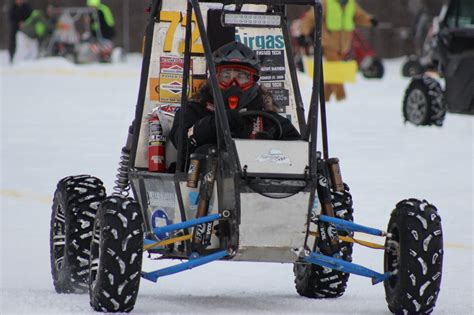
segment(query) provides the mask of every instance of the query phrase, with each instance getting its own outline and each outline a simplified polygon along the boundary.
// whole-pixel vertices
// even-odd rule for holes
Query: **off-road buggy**
[[[97,311],[127,312],[132,310],[136,302],[141,277],[151,281],[217,260],[294,263],[296,291],[307,298],[336,298],[345,292],[350,272],[371,278],[373,284],[384,282],[389,310],[393,312],[430,313],[435,305],[440,288],[443,252],[441,221],[436,208],[427,202],[414,199],[403,200],[394,207],[387,232],[353,223],[353,206],[349,187],[343,182],[337,158],[329,158],[329,152],[321,64],[321,24],[317,25],[315,37],[314,80],[307,123],[291,50],[285,16],[288,5],[312,5],[318,18],[323,14],[320,1],[257,0],[208,2],[196,0],[154,0],[150,8],[150,19],[147,27],[140,88],[135,116],[122,155],[114,193],[108,196],[100,179],[87,175],[65,177],[59,182],[55,193],[51,221],[51,265],[54,287],[58,293],[90,292],[90,305]],[[218,85],[212,50],[234,39],[256,50],[262,58],[261,84],[269,88],[280,106],[281,114],[287,116],[302,135],[301,140],[289,141],[278,140],[278,131],[274,140],[232,139],[225,113],[225,106]],[[150,140],[150,123],[158,129],[155,117],[148,117],[157,105],[167,114],[188,105],[189,93],[204,80],[209,80],[213,91],[218,140],[216,147],[208,149],[204,170],[196,171],[199,160],[187,155],[183,121],[179,121],[182,136],[176,148],[166,141],[166,168],[164,172],[152,172],[156,162],[162,161],[159,155],[148,158],[150,144],[164,141],[160,134]],[[385,251],[384,272],[380,273],[351,262],[354,242]],[[143,252],[166,259],[180,259],[177,264],[167,268],[149,271],[142,270]],[[354,231],[386,238],[383,245],[356,239]],[[322,138],[322,152],[317,151],[317,139]],[[323,133],[318,135],[318,119]],[[252,112],[258,116],[266,112]],[[128,196],[131,188],[134,198]]]
[[[467,0],[451,0],[448,5],[444,6],[439,16],[434,20],[432,29],[422,57],[418,66],[413,65],[412,74],[422,73],[413,77],[405,93],[403,104],[403,113],[405,120],[416,125],[429,125],[442,126],[446,112],[465,114],[474,114],[474,2]],[[439,78],[445,78],[444,90],[439,82]]]
[[[58,56],[66,58],[72,62],[80,64],[96,62],[110,62],[112,53],[114,46],[113,42],[104,38],[101,32],[100,27],[93,31],[91,26],[98,23],[99,17],[96,9],[87,7],[58,7],[49,9],[48,13],[54,26],[54,30],[42,43],[40,50],[40,57]]]

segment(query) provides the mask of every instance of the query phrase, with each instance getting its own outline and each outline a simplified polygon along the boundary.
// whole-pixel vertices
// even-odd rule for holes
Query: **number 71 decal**
[[[186,15],[182,15],[181,12],[175,11],[160,11],[160,21],[165,22],[170,22],[170,25],[166,34],[163,49],[164,52],[171,52],[173,47],[173,41],[176,30],[179,24],[181,24],[181,27],[186,27],[187,20]],[[195,14],[193,12],[191,20],[194,27],[192,32],[191,41],[191,53],[202,54],[204,53],[203,45],[198,43],[197,42],[200,37],[200,35]],[[180,54],[184,54],[185,41],[184,39],[179,41],[178,51]]]

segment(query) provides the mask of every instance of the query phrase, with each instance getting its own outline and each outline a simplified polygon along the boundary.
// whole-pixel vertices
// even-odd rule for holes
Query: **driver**
[[[272,139],[293,140],[300,139],[300,135],[290,121],[277,113],[278,108],[274,103],[270,93],[258,84],[260,69],[260,62],[253,50],[238,42],[231,42],[216,50],[213,55],[216,64],[217,78],[225,103],[227,117],[232,136],[237,138],[256,139]],[[169,135],[176,148],[178,141],[178,124],[180,115],[184,115],[184,123],[189,143],[192,147],[191,152],[197,147],[210,144],[216,144],[217,140],[216,134],[215,109],[210,82],[207,82],[191,97],[184,112],[178,111]],[[263,111],[268,114],[254,115],[245,117],[244,112],[251,110]],[[281,125],[281,137],[278,137],[279,132],[275,122],[266,115],[272,115]]]

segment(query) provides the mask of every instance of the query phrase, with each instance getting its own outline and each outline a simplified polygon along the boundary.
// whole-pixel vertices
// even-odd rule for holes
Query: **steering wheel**
[[[264,131],[269,134],[272,139],[277,140],[281,139],[281,138],[283,134],[282,126],[279,120],[273,115],[271,113],[260,110],[248,110],[239,113],[241,117],[245,120],[252,120],[252,118],[256,117],[260,117],[267,121],[268,122],[270,122],[270,127],[268,130]]]

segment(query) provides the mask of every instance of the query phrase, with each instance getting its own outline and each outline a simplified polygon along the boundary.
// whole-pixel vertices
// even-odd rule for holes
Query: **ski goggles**
[[[254,83],[254,77],[256,74],[256,70],[249,67],[238,65],[221,65],[216,67],[217,73],[217,77],[219,85],[221,89],[226,89],[234,85],[239,86],[243,90],[250,88]]]

